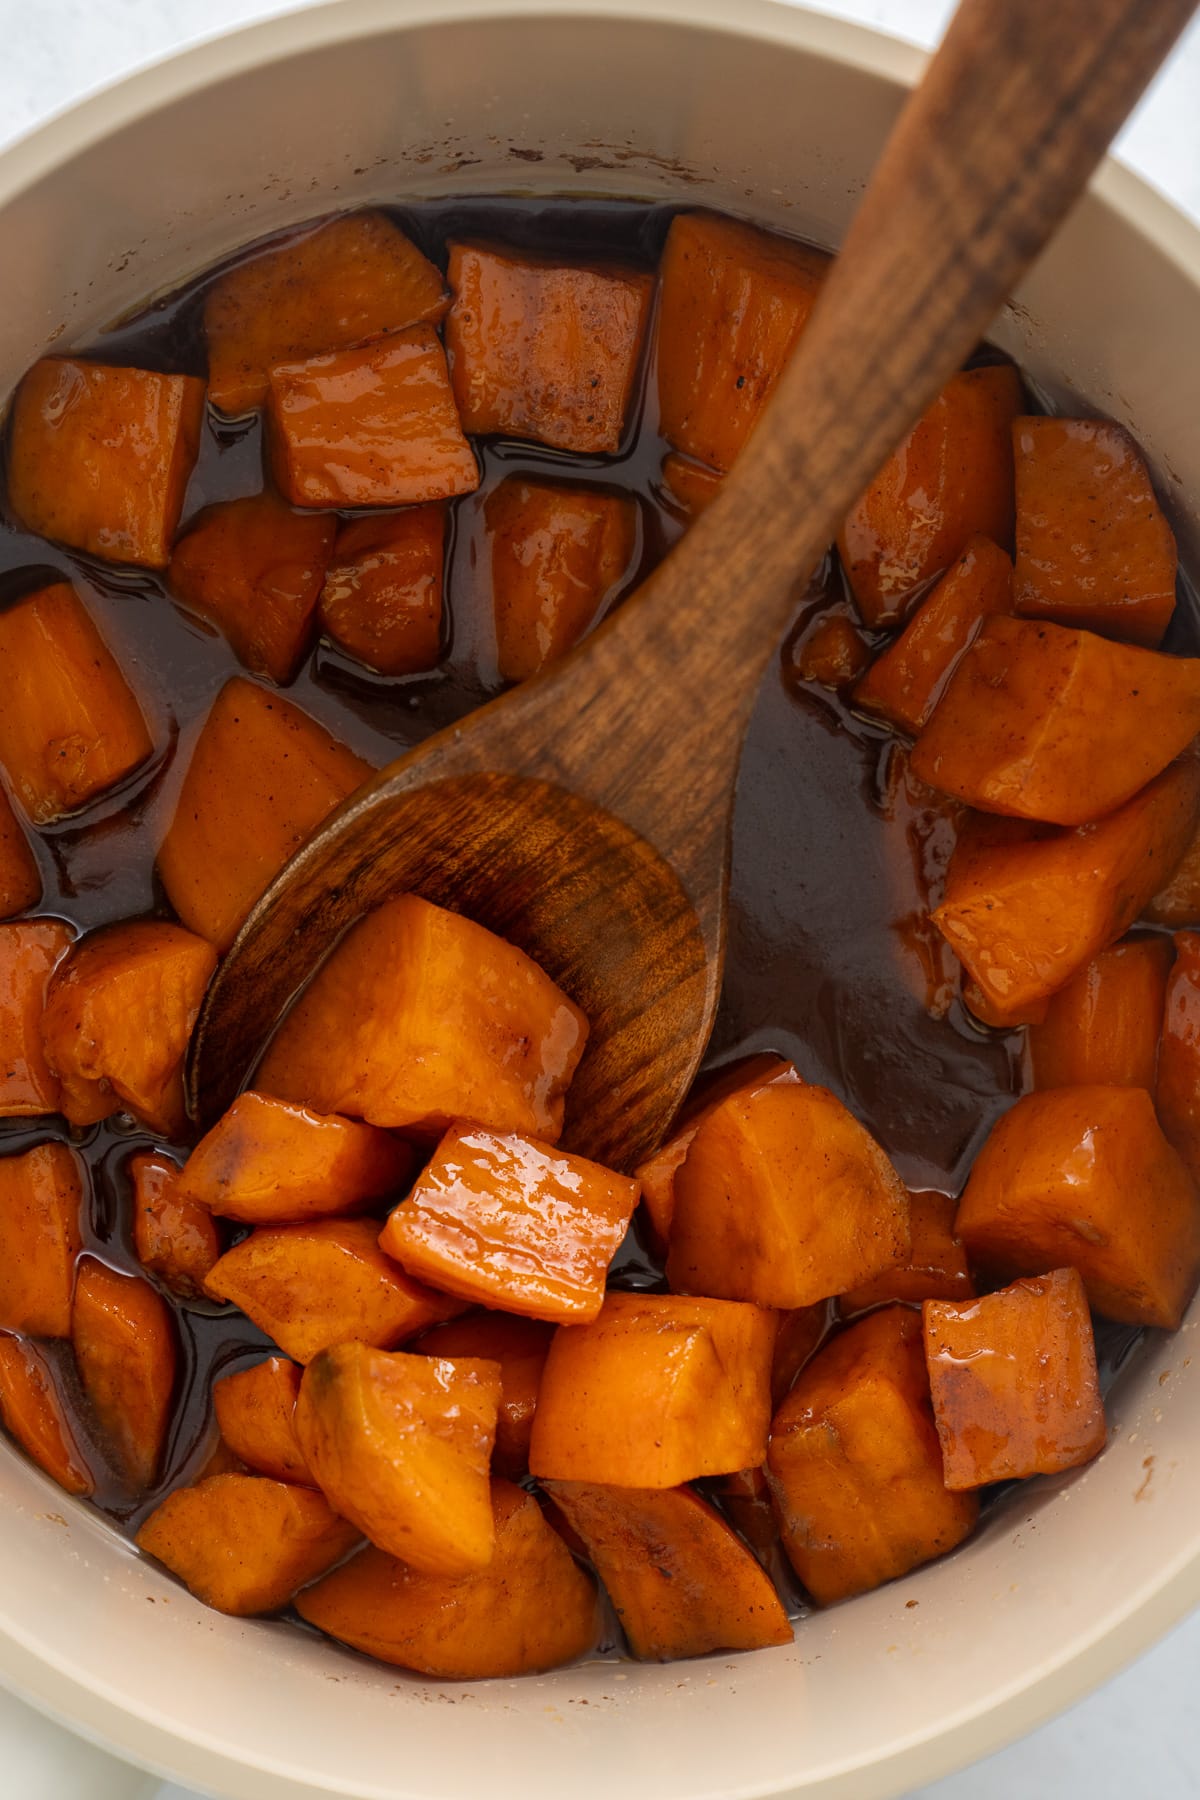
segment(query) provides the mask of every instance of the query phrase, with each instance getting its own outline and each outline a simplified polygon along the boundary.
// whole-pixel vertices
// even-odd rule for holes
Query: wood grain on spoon
[[[571,1092],[564,1143],[618,1167],[632,1164],[661,1138],[695,1074],[709,1036],[720,987],[733,794],[740,749],[763,672],[785,627],[797,592],[870,477],[987,329],[998,308],[1063,217],[1193,10],[1192,0],[967,0],[892,134],[794,360],[723,491],[641,589],[584,644],[555,667],[418,747],[365,785],[302,848],[253,911],[214,981],[194,1042],[190,1091],[199,1118],[209,1120],[234,1098],[278,1016],[344,930],[368,909],[407,888],[477,919],[527,949],[581,1005],[592,1023],[590,1045]]]

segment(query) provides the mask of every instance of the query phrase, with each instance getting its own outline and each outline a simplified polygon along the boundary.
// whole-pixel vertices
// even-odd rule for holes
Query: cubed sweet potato
[[[172,905],[183,922],[224,954],[249,911],[292,854],[335,807],[372,773],[371,767],[290,701],[237,677],[226,684],[212,706],[193,749],[172,821],[158,854],[158,871]]]
[[[690,1489],[647,1490],[551,1481],[547,1490],[586,1546],[635,1657],[646,1660],[671,1660],[723,1651],[753,1650],[792,1642],[792,1630],[778,1595],[763,1568],[711,1505]]]
[[[151,1130],[172,1137],[184,1129],[183,1063],[190,1035],[217,958],[212,946],[189,930],[161,920],[140,920],[102,928],[78,944],[52,976],[41,1026],[47,1063],[61,1084],[61,1110],[72,1124],[87,1125],[126,1109]]]
[[[318,1484],[301,1449],[295,1423],[295,1411],[300,1389],[302,1369],[284,1357],[271,1356],[247,1369],[239,1370],[216,1381],[212,1389],[213,1405],[222,1440],[245,1467],[278,1481],[314,1487]]]
[[[827,1089],[804,1083],[789,1063],[780,1072],[723,1100],[701,1123],[675,1179],[675,1204],[667,1262],[667,1275],[674,1289],[782,1308],[805,1306],[851,1289],[903,1260],[909,1251],[908,1196],[886,1156],[865,1129]]]
[[[979,1512],[975,1494],[949,1494],[944,1486],[941,1450],[932,1419],[920,1317],[905,1307],[891,1307],[871,1313],[841,1333],[810,1363],[772,1422],[768,1472],[786,1554],[815,1602],[827,1605],[887,1582],[952,1549],[970,1533]]]
[[[1082,1280],[1075,1268],[1062,1268],[1041,1277],[1022,1279],[1003,1289],[971,1301],[929,1300],[923,1308],[925,1346],[935,1423],[941,1444],[946,1488],[955,1493],[998,1481],[1059,1472],[1092,1459],[1105,1446],[1106,1428],[1091,1322]]]
[[[654,285],[652,275],[615,264],[582,265],[549,255],[483,243],[451,242],[448,248],[448,277],[454,297],[444,326],[455,394],[466,432],[530,438],[559,449],[584,454],[610,454],[618,451],[633,393]]]
[[[47,918],[0,926],[0,1118],[48,1115],[58,1112],[61,1098],[58,1080],[47,1065],[42,1043],[42,1020],[48,992],[55,969],[69,951],[75,937],[70,927],[61,921]]]
[[[731,468],[770,397],[809,316],[831,259],[825,253],[730,218],[696,211],[673,219],[662,255],[655,362],[662,433],[675,448],[720,472]]]
[[[878,656],[854,690],[854,705],[881,718],[914,736],[922,730],[965,648],[988,617],[1012,611],[1012,563],[1006,552],[986,537],[976,534],[969,539],[959,558],[918,607],[898,637]]]
[[[497,1473],[516,1479],[527,1472],[530,1440],[544,1365],[554,1333],[549,1323],[493,1311],[479,1311],[432,1327],[409,1345],[412,1350],[431,1357],[482,1360],[499,1364],[501,1389],[492,1462]]]
[[[995,1125],[975,1160],[956,1218],[956,1229],[973,1261],[999,1276],[1036,1275],[1073,1265],[1083,1278],[1091,1306],[1103,1315],[1126,1323],[1176,1329],[1200,1277],[1200,1197],[1185,1167],[1159,1127],[1151,1097],[1141,1089],[1106,1085],[1056,1089],[1024,1096]]]
[[[0,1335],[0,1419],[10,1434],[34,1462],[67,1492],[84,1498],[93,1492],[94,1480],[62,1399],[53,1367],[42,1349],[30,1341]]]
[[[0,788],[0,920],[28,911],[37,905],[43,891],[40,871],[25,833],[15,814],[6,794]]]
[[[934,1191],[913,1191],[908,1198],[912,1248],[905,1262],[839,1297],[839,1312],[846,1318],[888,1302],[919,1302],[933,1298],[971,1299],[975,1292],[964,1248],[955,1230],[957,1198]]]
[[[61,1338],[69,1336],[76,1260],[80,1251],[85,1172],[81,1159],[64,1143],[45,1143],[19,1154],[0,1158],[0,1328],[40,1337]]]
[[[843,612],[831,612],[822,616],[790,648],[790,670],[799,681],[816,683],[840,693],[852,688],[869,664],[870,652],[862,635]]]
[[[378,1248],[378,1222],[364,1219],[332,1220],[257,1228],[221,1257],[205,1281],[209,1296],[234,1303],[292,1359],[305,1364],[326,1347],[352,1340],[387,1349],[429,1325],[463,1311],[462,1304],[412,1281]]]
[[[530,1470],[536,1477],[666,1489],[704,1475],[725,1473],[762,1464],[769,1418],[771,1361],[776,1327],[775,1315],[755,1306],[719,1300],[611,1292],[594,1323],[558,1329],[544,1368],[530,1451]]]
[[[133,1489],[140,1492],[152,1487],[159,1469],[168,1428],[177,1367],[177,1340],[170,1307],[145,1278],[121,1273],[89,1254],[79,1261],[72,1314],[71,1337],[81,1381],[106,1447],[116,1468]]]
[[[441,273],[382,212],[365,211],[322,222],[236,263],[212,284],[206,296],[204,319],[209,361],[210,402],[227,414],[241,414],[261,405],[266,395],[269,370],[276,364],[343,348],[420,323],[437,323],[450,301]]]
[[[1172,766],[1123,807],[1099,823],[1072,831],[1058,831],[1013,820],[976,817],[962,830],[948,870],[943,901],[933,912],[933,921],[980,988],[992,1011],[992,1022],[1028,1020],[1033,1006],[1059,990],[1090,960],[1124,934],[1175,863],[1193,831],[1200,806],[1200,770],[1190,757]]]
[[[168,1567],[201,1602],[225,1613],[242,1616],[278,1611],[306,1586],[345,1556],[359,1538],[354,1526],[336,1516],[323,1496],[311,1489],[277,1482],[263,1477],[230,1473],[209,1477],[195,1486],[175,1490],[149,1515],[136,1534],[139,1547]]]
[[[964,973],[961,985],[961,996],[964,1006],[976,1022],[995,1029],[1009,1031],[1041,1024],[1049,1012],[1050,999],[1046,996],[1039,997],[1013,1011],[995,1003],[979,984]]]
[[[479,481],[479,469],[456,412],[443,347],[432,326],[421,324],[355,348],[273,366],[270,370],[267,419],[271,469],[282,495],[296,506],[315,508],[392,507],[444,499],[475,490]]]
[[[351,656],[379,673],[390,676],[409,675],[434,669],[441,653],[446,509],[443,503],[434,503],[348,520],[341,525],[321,593],[318,616],[322,630]]]
[[[777,1408],[793,1385],[798,1375],[819,1347],[829,1329],[831,1308],[827,1301],[779,1312],[772,1362],[771,1383],[772,1407]]]
[[[1027,1044],[1033,1088],[1044,1089],[1082,1085],[1136,1086],[1154,1092],[1167,981],[1173,956],[1169,940],[1162,936],[1130,939],[1101,952],[1050,999],[1045,1019],[1030,1029]]]
[[[1011,426],[1022,406],[1022,381],[1015,367],[992,364],[956,374],[884,466],[847,517],[838,538],[838,550],[863,621],[873,629],[901,618],[912,598],[930,578],[949,568],[975,534],[982,534],[1007,549],[1013,536],[1013,465]]]
[[[1014,420],[1016,515],[1015,603],[1018,614],[1084,628],[1155,649],[1161,642],[1174,611],[1177,554],[1174,536],[1157,502],[1148,472],[1131,435],[1112,421],[1033,416]]]
[[[1175,961],[1167,980],[1161,1013],[1162,1033],[1158,1054],[1156,1094],[1158,1114],[1164,1133],[1179,1154],[1195,1182],[1200,1183],[1200,934],[1182,931],[1175,936]]]
[[[364,1118],[379,1126],[441,1133],[456,1119],[554,1142],[562,1131],[565,1093],[584,1050],[588,1026],[581,1012],[529,957],[482,926],[410,894],[385,904],[352,928],[290,1011],[268,1049],[255,1079],[260,1090],[323,1111]]]
[[[221,1255],[220,1239],[211,1212],[180,1192],[178,1165],[163,1155],[143,1152],[132,1157],[128,1168],[133,1191],[134,1248],[142,1266],[180,1299],[203,1296],[205,1280]]]
[[[363,1211],[373,1202],[406,1188],[416,1161],[412,1147],[383,1131],[356,1121],[322,1114],[254,1092],[244,1092],[196,1147],[180,1175],[179,1193],[215,1215],[253,1224],[286,1223]]]
[[[189,477],[198,454],[205,402],[205,383],[197,378],[66,358],[50,358],[37,362],[21,382],[13,402],[8,466],[9,498],[17,517],[32,531],[109,561],[161,569],[167,564]]]
[[[168,591],[186,607],[218,626],[240,662],[255,674],[282,685],[292,680],[312,641],[315,615],[336,533],[336,520],[329,516],[299,513],[267,491],[205,508],[175,546],[167,574]]]
[[[352,1521],[376,1547],[420,1570],[445,1576],[462,1575],[489,1563],[496,1545],[488,1477],[501,1391],[499,1365],[489,1361],[443,1359],[403,1352],[389,1354],[360,1343],[345,1343],[319,1353],[305,1369],[295,1415],[296,1435],[309,1468],[336,1512]]]
[[[500,1479],[491,1484],[496,1550],[487,1567],[457,1578],[424,1573],[370,1546],[296,1597],[300,1616],[329,1635],[380,1660],[429,1675],[454,1679],[488,1679],[535,1673],[575,1660],[595,1645],[600,1623],[595,1585],[542,1514],[535,1497]]]
[[[688,519],[698,516],[715,499],[721,488],[722,476],[716,471],[682,456],[675,452],[670,452],[662,459],[661,484],[667,501]]]
[[[1146,906],[1142,916],[1152,922],[1176,928],[1200,925],[1200,829],[1192,835],[1169,878]]]
[[[380,1237],[381,1247],[413,1276],[466,1300],[557,1323],[583,1323],[596,1318],[603,1302],[608,1268],[628,1226],[639,1192],[637,1181],[529,1138],[498,1134],[467,1126],[450,1128],[409,1196],[392,1211]]]
[[[131,774],[149,758],[154,746],[137,700],[82,602],[68,583],[58,583],[35,592],[0,611],[0,757],[12,794],[34,824],[44,825],[78,809]]]
[[[630,495],[510,475],[493,488],[484,501],[484,518],[490,545],[491,580],[499,675],[508,682],[526,680],[570,650],[600,617],[631,570],[638,534],[637,504]]]

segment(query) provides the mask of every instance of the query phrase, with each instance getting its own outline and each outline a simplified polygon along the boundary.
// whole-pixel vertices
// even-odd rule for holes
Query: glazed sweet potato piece
[[[1200,798],[1200,770],[1190,758],[1172,766],[1122,808],[1097,824],[1072,831],[1057,831],[1007,819],[973,819],[961,833],[949,867],[943,900],[932,913],[935,924],[981,989],[996,1022],[1029,1019],[1033,1006],[1059,990],[1094,957],[1124,934],[1175,863],[1194,829]]]
[[[692,518],[704,511],[720,490],[722,478],[719,473],[671,451],[663,459],[661,477],[662,485],[668,502],[687,517]]]
[[[269,370],[276,364],[343,348],[420,323],[437,323],[450,301],[440,272],[383,213],[368,210],[321,223],[234,265],[208,288],[204,315],[209,361],[209,399],[226,414],[241,414],[261,405],[267,393]]]
[[[56,583],[0,610],[0,664],[5,672],[0,688],[0,763],[15,799],[35,825],[44,825],[78,809],[131,774],[149,758],[154,747],[138,702],[85,607],[68,583]]]
[[[753,1650],[792,1642],[792,1628],[768,1575],[713,1507],[691,1489],[645,1490],[551,1481],[547,1490],[582,1539],[607,1591],[634,1656],[644,1660],[671,1660],[723,1651]]]
[[[329,1635],[379,1660],[434,1676],[461,1680],[513,1677],[549,1669],[583,1656],[595,1644],[600,1624],[594,1580],[578,1566],[563,1541],[543,1517],[535,1497],[499,1479],[492,1484],[496,1552],[487,1567],[464,1576],[449,1577],[420,1572],[370,1546],[296,1597],[300,1616]]]
[[[1130,434],[1112,421],[1023,416],[1014,421],[1016,516],[1015,604],[1018,614],[1084,628],[1152,648],[1159,646],[1174,611],[1177,556],[1174,535],[1157,502],[1147,469]]]
[[[149,1515],[136,1534],[138,1546],[164,1564],[206,1605],[242,1617],[278,1611],[306,1586],[345,1556],[359,1538],[354,1526],[336,1516],[320,1493],[260,1477],[230,1473],[209,1477],[195,1486],[175,1490]]]
[[[114,1464],[133,1489],[140,1492],[153,1486],[160,1465],[169,1422],[177,1365],[177,1341],[170,1307],[146,1279],[121,1273],[88,1254],[79,1263],[71,1321],[72,1343],[83,1388]]]
[[[485,497],[483,512],[490,545],[491,580],[499,673],[506,682],[526,680],[571,649],[603,613],[631,568],[638,533],[636,502],[627,495],[510,475]]]
[[[440,658],[442,630],[444,545],[446,530],[446,507],[435,503],[346,521],[340,527],[320,597],[319,618],[322,630],[351,656],[377,672],[391,677],[433,670]]]
[[[831,259],[823,252],[727,217],[698,212],[681,214],[672,221],[661,261],[656,363],[661,431],[677,449],[718,471],[731,468],[776,385],[809,316]]]
[[[1056,1473],[1090,1460],[1105,1446],[1106,1430],[1091,1320],[1082,1281],[1075,1268],[1062,1268],[1039,1278],[1021,1279],[1004,1289],[967,1302],[928,1300],[923,1309],[925,1347],[935,1422],[941,1444],[946,1488],[954,1493],[997,1481]]]
[[[670,1488],[704,1475],[721,1474],[762,1464],[770,1409],[770,1377],[776,1318],[759,1307],[717,1300],[610,1292],[592,1324],[560,1328],[551,1345],[542,1379],[530,1450],[530,1471],[537,1477],[635,1487]]]
[[[293,1225],[259,1227],[222,1256],[205,1281],[209,1296],[234,1303],[292,1359],[304,1363],[330,1345],[353,1341],[387,1349],[431,1324],[461,1312],[463,1305],[410,1279],[378,1249],[378,1223],[370,1219],[333,1219]]]
[[[212,1390],[213,1406],[222,1441],[239,1461],[253,1471],[279,1481],[314,1487],[318,1485],[300,1446],[295,1423],[295,1411],[300,1389],[302,1368],[285,1358],[274,1356],[215,1381]]]
[[[902,617],[911,598],[928,579],[949,568],[976,533],[1006,548],[1013,536],[1013,469],[1011,426],[1022,406],[1022,383],[1015,367],[992,364],[956,374],[884,466],[847,517],[837,540],[840,557],[865,624],[875,629]]]
[[[29,530],[109,561],[162,569],[168,561],[189,478],[198,453],[205,401],[205,383],[197,378],[65,358],[47,358],[35,364],[21,382],[13,402],[8,467],[9,497],[16,515]]]
[[[59,1391],[54,1371],[45,1353],[33,1342],[0,1335],[0,1421],[29,1457],[67,1492],[82,1497],[91,1496],[95,1484]]]
[[[976,1158],[958,1211],[956,1229],[974,1263],[1006,1278],[1074,1266],[1082,1277],[1091,1306],[1103,1315],[1127,1323],[1176,1329],[1200,1277],[1200,1196],[1180,1159],[1159,1127],[1150,1095],[1130,1087],[1090,1086],[1056,1089],[1024,1096],[995,1126]]]
[[[140,1264],[179,1298],[195,1298],[204,1294],[204,1282],[221,1255],[220,1239],[211,1212],[180,1192],[178,1165],[163,1155],[142,1152],[130,1159],[129,1174],[133,1191],[134,1246]]]
[[[214,1215],[252,1224],[286,1223],[363,1211],[370,1203],[405,1188],[416,1163],[412,1147],[374,1127],[340,1117],[323,1115],[252,1091],[243,1093],[196,1147],[180,1175],[179,1193]]]
[[[822,617],[791,647],[791,668],[799,680],[817,683],[840,693],[854,686],[869,664],[870,652],[861,634],[843,613],[835,612]]]
[[[239,661],[253,673],[282,685],[292,680],[311,643],[315,615],[335,537],[336,521],[328,516],[297,513],[269,491],[206,507],[175,546],[167,574],[168,591],[188,608],[211,622],[225,635]]]
[[[499,1365],[488,1361],[453,1361],[402,1352],[389,1354],[358,1343],[345,1343],[319,1353],[304,1371],[295,1417],[296,1432],[306,1463],[336,1512],[353,1522],[376,1547],[425,1572],[454,1577],[488,1565],[496,1545],[488,1474],[501,1392]]]
[[[1200,925],[1200,829],[1192,835],[1170,877],[1146,906],[1142,915],[1147,920],[1174,928]]]
[[[489,1361],[499,1365],[501,1389],[492,1464],[498,1473],[515,1479],[527,1472],[530,1440],[544,1366],[554,1332],[548,1323],[498,1312],[480,1311],[432,1327],[411,1343],[410,1349],[430,1357]]]
[[[824,1606],[887,1582],[952,1549],[970,1533],[979,1512],[976,1495],[948,1493],[943,1483],[942,1456],[933,1422],[919,1315],[905,1308],[891,1307],[872,1313],[837,1336],[810,1364],[773,1420],[767,1470],[786,1554],[815,1602]]]
[[[81,1220],[84,1191],[84,1167],[80,1158],[64,1143],[43,1143],[25,1152],[0,1158],[0,1328],[39,1337],[62,1338],[70,1335],[75,1265],[81,1246]]]
[[[561,1133],[565,1093],[585,1047],[587,1024],[579,1010],[529,957],[480,925],[409,894],[379,907],[349,932],[290,1011],[268,1049],[255,1079],[260,1090],[319,1110],[362,1117],[379,1126],[441,1133],[455,1120],[471,1121],[488,1130],[525,1133],[552,1143]]]
[[[1162,1034],[1158,1052],[1156,1095],[1158,1114],[1164,1133],[1179,1154],[1195,1182],[1200,1183],[1200,936],[1192,932],[1175,934],[1175,961],[1167,980],[1161,1014]]]
[[[912,765],[917,777],[985,811],[1065,825],[1081,825],[1104,817],[1129,800],[1189,745],[1200,728],[1200,659],[1170,657],[1048,624],[993,616],[967,648],[913,750]]]
[[[61,1097],[58,1080],[47,1064],[42,1043],[42,1019],[53,972],[72,947],[73,929],[57,919],[36,919],[21,923],[0,925],[0,1118],[47,1115],[58,1111]]]
[[[773,1408],[777,1408],[793,1385],[797,1377],[819,1347],[829,1329],[831,1308],[828,1302],[777,1312],[777,1325],[771,1370],[771,1395]]]
[[[654,285],[652,275],[614,264],[578,265],[552,256],[481,243],[451,242],[448,247],[448,278],[454,297],[444,326],[455,397],[466,432],[530,438],[559,449],[584,454],[612,454],[619,446],[632,396]]]
[[[480,478],[475,456],[463,433],[451,392],[445,354],[435,330],[423,323],[357,348],[275,365],[270,369],[267,420],[271,467],[278,489],[293,505],[316,508],[391,507],[443,499],[475,490]]]
[[[839,1298],[839,1313],[846,1318],[887,1302],[917,1302],[937,1298],[970,1300],[976,1291],[968,1268],[965,1249],[954,1228],[958,1199],[935,1191],[912,1191],[909,1196],[911,1247],[907,1260]]]
[[[42,879],[30,845],[7,797],[0,788],[0,921],[34,908],[42,896]]]
[[[909,1251],[908,1196],[883,1151],[829,1090],[803,1082],[789,1063],[780,1072],[723,1100],[703,1121],[675,1178],[675,1204],[667,1262],[668,1278],[675,1289],[782,1308],[805,1306],[843,1292],[901,1262]]]
[[[1039,1089],[1086,1085],[1133,1086],[1154,1092],[1165,996],[1172,959],[1171,942],[1158,936],[1124,941],[1100,953],[1050,999],[1045,1019],[1030,1029],[1027,1044],[1033,1087]]]
[[[157,920],[139,920],[100,929],[74,948],[52,977],[41,1026],[47,1063],[61,1084],[61,1110],[71,1123],[85,1126],[125,1109],[135,1114],[149,1130],[176,1137],[184,1128],[183,1063],[190,1035],[217,958],[211,944],[179,926]]]
[[[172,905],[183,922],[224,954],[245,917],[285,863],[330,812],[372,773],[371,767],[290,701],[237,677],[225,685],[208,714],[191,755],[173,818],[158,854],[158,870]]]
[[[608,1268],[627,1230],[639,1193],[637,1181],[531,1139],[456,1126],[445,1135],[409,1197],[391,1212],[380,1237],[381,1247],[415,1277],[466,1300],[557,1323],[574,1324],[594,1320],[603,1304]]]
[[[880,654],[854,690],[854,704],[863,710],[881,717],[914,736],[922,730],[958,660],[987,617],[1012,611],[1012,564],[1008,555],[987,537],[972,535],[955,563],[920,604],[896,640]]]

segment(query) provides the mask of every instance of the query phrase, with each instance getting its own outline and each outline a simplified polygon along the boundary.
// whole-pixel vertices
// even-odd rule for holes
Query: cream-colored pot
[[[112,1747],[189,1783],[252,1800],[331,1793],[391,1800],[740,1800],[788,1791],[869,1800],[924,1782],[1028,1729],[1130,1660],[1200,1598],[1200,1372],[1195,1309],[1182,1334],[1152,1340],[1120,1380],[1105,1455],[1079,1475],[1016,1493],[964,1549],[915,1577],[803,1622],[793,1648],[661,1667],[601,1662],[534,1680],[438,1686],[384,1669],[279,1623],[232,1621],[207,1610],[5,1446],[0,1451],[0,1677],[28,1699]],[[253,237],[326,209],[416,194],[534,189],[668,196],[726,207],[836,245],[919,58],[911,51],[856,29],[755,0],[344,0],[199,47],[86,102],[0,156],[0,394],[62,333],[69,342]],[[1109,167],[997,328],[1000,339],[1044,385],[1128,422],[1149,449],[1193,559],[1200,542],[1200,447],[1193,375],[1200,332],[1200,238],[1133,178]]]

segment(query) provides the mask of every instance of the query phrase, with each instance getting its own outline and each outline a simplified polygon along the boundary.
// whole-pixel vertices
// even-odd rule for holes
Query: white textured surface
[[[913,1800],[1036,1800],[1086,1795],[1088,1800],[1190,1800],[1200,1792],[1200,1733],[1195,1726],[1195,1697],[1200,1687],[1200,1618],[1195,1618],[1116,1681],[1052,1725],[974,1768],[925,1789]],[[253,0],[0,0],[0,144],[93,87],[188,40],[287,8]],[[1194,27],[1120,139],[1119,154],[1165,193],[1200,219],[1200,31]],[[0,1695],[0,1792],[14,1800],[133,1800],[138,1788],[126,1785],[114,1764],[92,1759],[72,1740],[64,1740]],[[871,24],[924,44],[932,44],[952,11],[950,0],[812,0],[830,12]],[[157,1800],[189,1800],[180,1788],[162,1788]]]

